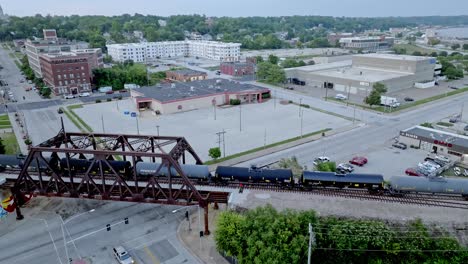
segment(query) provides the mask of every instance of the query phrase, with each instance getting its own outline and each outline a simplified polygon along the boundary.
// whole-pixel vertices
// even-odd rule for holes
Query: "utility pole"
[[[315,245],[315,236],[313,232],[312,224],[310,222],[309,224],[309,239],[308,256],[308,264],[311,264],[311,260],[312,246]]]
[[[157,131],[157,136],[159,137],[160,136],[159,129],[160,126],[158,125],[156,125]]]
[[[221,149],[221,141],[223,144],[223,157],[225,157],[225,133],[226,133],[224,129],[220,132],[215,133],[218,135],[218,141],[217,141],[219,149]],[[222,139],[221,137],[222,135]]]

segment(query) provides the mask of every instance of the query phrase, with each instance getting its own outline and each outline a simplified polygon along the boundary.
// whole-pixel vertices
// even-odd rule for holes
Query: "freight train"
[[[401,196],[410,193],[454,194],[462,196],[468,200],[468,179],[438,177],[434,178],[401,176],[390,177],[390,181],[385,182],[382,174],[338,174],[330,172],[304,171],[299,178],[295,179],[291,169],[266,169],[253,166],[248,168],[238,167],[218,166],[213,176],[209,171],[208,166],[202,165],[193,165],[181,164],[181,169],[188,178],[199,183],[210,183],[223,185],[233,183],[243,184],[248,183],[261,183],[273,185],[286,189],[297,188],[308,191],[318,188],[329,188],[366,189],[371,193],[386,193],[397,196]],[[157,163],[138,161],[134,168],[129,161],[115,161],[107,160],[113,169],[125,177],[130,178],[134,169],[138,178],[145,181],[150,177],[166,177],[170,174],[167,166]],[[100,173],[101,167],[105,174],[113,172],[106,163],[94,162],[92,167],[93,160],[79,159],[56,159],[52,160],[48,157],[51,167],[57,166],[64,174],[71,173],[84,173],[88,172],[93,174]],[[7,169],[19,169],[23,167],[25,156],[0,155],[0,171]],[[170,167],[170,173],[173,178],[181,177],[174,167]],[[39,168],[43,171],[49,170],[44,162],[39,162]],[[37,170],[36,166],[31,166],[31,170]]]

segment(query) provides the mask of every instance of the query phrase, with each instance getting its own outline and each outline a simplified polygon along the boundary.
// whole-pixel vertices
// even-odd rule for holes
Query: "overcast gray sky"
[[[136,13],[166,16],[177,14],[204,14],[208,16],[276,16],[299,15],[348,16],[358,17],[363,16],[369,17],[382,16],[416,16],[439,15],[468,15],[468,0],[338,0],[231,0],[227,1],[219,0],[15,0],[0,0],[1,5],[5,13],[18,16],[25,16],[37,14],[66,15],[78,14],[83,15],[117,15],[125,13],[132,14]]]

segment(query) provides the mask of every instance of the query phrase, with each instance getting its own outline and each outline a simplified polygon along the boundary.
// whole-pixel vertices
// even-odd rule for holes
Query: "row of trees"
[[[233,18],[227,17],[213,18],[197,15],[180,15],[165,17],[137,14],[133,15],[126,14],[119,16],[108,17],[104,16],[46,16],[38,15],[27,17],[12,17],[0,27],[0,40],[8,40],[20,38],[28,38],[34,36],[40,37],[43,28],[56,28],[60,37],[85,41],[90,43],[92,47],[104,47],[107,40],[103,37],[103,33],[109,33],[111,39],[118,43],[125,41],[136,41],[136,39],[126,38],[125,33],[132,33],[137,30],[142,31],[148,41],[180,40],[184,39],[184,31],[215,35],[223,34],[222,41],[231,41],[242,42],[244,48],[254,49],[269,48],[278,48],[288,46],[271,34],[278,32],[287,32],[286,39],[299,38],[302,43],[309,47],[327,47],[329,44],[325,37],[328,30],[347,32],[360,32],[370,29],[376,29],[387,30],[392,27],[401,27],[416,26],[420,24],[455,25],[468,24],[466,16],[452,17],[416,17],[394,18],[355,18],[312,16],[273,17],[245,17]],[[161,26],[158,21],[162,19],[167,22],[167,26]]]
[[[143,86],[148,84],[148,77],[147,70],[145,65],[139,64],[135,64],[132,62],[127,62],[125,63],[120,63],[115,65],[111,68],[104,68],[94,69],[93,72],[94,77],[93,80],[95,86],[97,87],[112,86],[115,90],[119,90],[124,88],[124,84],[137,84]]]
[[[312,224],[316,242],[313,247],[312,262],[317,263],[443,263],[468,263],[468,253],[467,248],[461,246],[456,239],[449,237],[447,232],[438,228],[430,229],[422,224],[420,220],[401,225],[393,226],[380,221],[344,219],[329,217],[318,217],[314,211],[299,211],[287,210],[280,212],[268,205],[241,214],[229,211],[221,213],[218,220],[215,235],[217,249],[237,258],[240,263],[307,263],[309,234],[308,233],[308,223]]]
[[[24,75],[27,80],[31,80],[39,91],[39,92],[43,97],[48,98],[50,97],[51,93],[52,92],[50,88],[45,85],[42,79],[36,77],[34,73],[34,72],[30,66],[28,59],[26,55],[24,55],[20,60],[21,66],[20,64],[20,69]]]

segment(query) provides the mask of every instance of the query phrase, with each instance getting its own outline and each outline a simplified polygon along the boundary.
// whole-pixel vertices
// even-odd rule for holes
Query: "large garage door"
[[[340,92],[344,92],[346,89],[345,85],[338,84],[334,84],[336,85],[334,86],[335,90]]]

